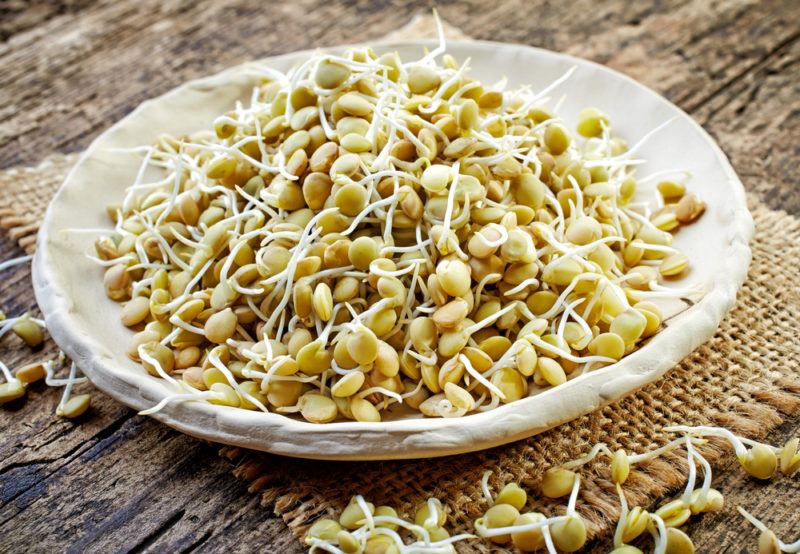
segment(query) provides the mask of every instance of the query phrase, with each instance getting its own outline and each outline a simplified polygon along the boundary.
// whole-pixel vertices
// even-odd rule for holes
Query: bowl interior
[[[610,115],[614,131],[632,145],[663,122],[672,121],[642,145],[637,156],[648,160],[638,169],[637,176],[677,169],[692,173],[687,186],[707,203],[707,212],[699,221],[677,233],[674,244],[689,257],[692,268],[688,276],[670,286],[702,285],[707,293],[697,304],[674,317],[666,329],[638,351],[612,366],[579,377],[562,386],[488,412],[451,420],[413,417],[400,411],[396,420],[373,424],[346,422],[318,426],[275,414],[266,414],[189,402],[169,407],[155,417],[188,433],[218,441],[286,454],[319,458],[390,458],[441,455],[489,447],[530,435],[586,413],[655,379],[713,333],[743,280],[749,258],[750,224],[741,185],[721,152],[703,130],[683,112],[643,86],[600,65],[550,52],[521,46],[470,42],[450,44],[448,49],[459,61],[471,57],[472,75],[489,84],[507,78],[512,89],[523,84],[540,91],[572,67],[576,68],[569,80],[551,92],[549,106],[561,101],[559,114],[574,128],[579,110],[594,105]],[[256,75],[247,63],[209,78],[192,82],[144,104],[97,139],[75,167],[51,205],[42,227],[34,277],[37,296],[56,342],[80,365],[96,385],[121,401],[137,409],[149,407],[172,391],[167,383],[150,376],[124,354],[132,332],[119,323],[119,304],[104,296],[101,268],[85,257],[97,235],[88,229],[112,229],[104,211],[105,205],[119,201],[139,170],[141,156],[120,150],[145,145],[163,133],[180,135],[210,127],[214,118],[239,100],[247,101]],[[385,45],[375,50],[397,50],[405,61],[419,56],[426,41]],[[257,62],[285,71],[309,55],[302,51]],[[653,201],[655,181],[638,193],[641,200]]]

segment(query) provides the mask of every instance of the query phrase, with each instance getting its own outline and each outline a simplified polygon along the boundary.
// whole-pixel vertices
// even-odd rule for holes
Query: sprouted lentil
[[[378,554],[455,554],[454,544],[475,536],[470,534],[459,534],[451,536],[444,526],[447,515],[438,499],[431,498],[417,508],[413,521],[398,517],[396,510],[389,506],[375,506],[359,495],[352,498],[337,520],[326,518],[319,519],[307,531],[305,541],[310,548],[309,552],[329,552],[335,554],[353,554],[367,552]],[[408,537],[409,543],[403,537]]]
[[[707,442],[707,437],[722,438],[731,444],[740,462],[753,450],[774,453],[780,472],[790,477],[800,469],[799,438],[789,439],[782,448],[740,437],[725,428],[704,426],[674,426],[663,429],[668,433],[679,433],[679,437],[658,448],[640,454],[631,454],[622,449],[612,450],[602,443],[595,445],[583,456],[558,466],[561,473],[546,472],[541,483],[541,493],[552,498],[569,496],[560,516],[524,510],[531,496],[516,483],[503,485],[497,494],[493,494],[489,482],[492,471],[483,472],[480,487],[487,507],[483,515],[474,521],[475,534],[450,535],[446,529],[447,509],[437,498],[430,498],[418,507],[411,521],[399,517],[397,511],[388,506],[375,506],[359,495],[352,498],[337,520],[326,517],[318,520],[307,531],[305,541],[311,552],[404,554],[413,553],[439,554],[455,552],[454,544],[463,540],[486,539],[497,545],[514,547],[523,553],[545,549],[549,554],[579,551],[588,541],[586,524],[577,509],[581,483],[580,469],[600,457],[607,459],[607,470],[616,487],[620,502],[619,518],[614,533],[612,554],[643,554],[643,549],[631,543],[641,544],[643,535],[651,535],[654,554],[695,554],[695,547],[690,537],[680,529],[693,515],[724,510],[724,496],[712,486],[711,463],[696,449]],[[630,506],[623,488],[632,466],[680,449],[684,449],[687,462],[687,483],[679,497],[651,511],[639,506]],[[736,507],[742,516],[760,531],[758,543],[759,554],[800,553],[800,540],[790,543],[783,542],[763,523],[741,507]],[[761,479],[774,466],[770,458],[763,455],[754,458],[754,465],[742,464],[746,472]],[[559,475],[558,495],[547,495],[548,476]]]
[[[618,360],[659,330],[664,316],[652,299],[701,295],[699,288],[672,289],[660,283],[686,273],[689,260],[672,246],[671,232],[699,217],[704,207],[674,172],[651,188],[660,197],[655,206],[634,203],[636,152],[664,123],[631,146],[612,133],[610,118],[594,107],[581,111],[576,135],[546,105],[548,94],[568,79],[574,68],[540,93],[485,85],[469,77],[469,59],[460,64],[449,55],[442,35],[438,46],[418,60],[404,63],[396,53],[376,54],[371,48],[356,48],[341,56],[319,53],[285,74],[255,64],[250,67],[258,80],[247,107],[241,101],[215,121],[212,129],[180,137],[161,136],[150,146],[132,150],[144,156],[136,178],[119,204],[107,207],[115,229],[97,240],[92,258],[105,268],[104,287],[109,298],[123,303],[121,322],[135,331],[128,354],[151,374],[173,383],[174,393],[145,414],[177,402],[199,400],[300,416],[315,424],[344,419],[379,421],[399,403],[432,417],[457,417],[494,408]],[[211,385],[197,376],[215,368],[225,389],[210,393]],[[153,167],[166,171],[166,176],[148,183],[144,175]],[[241,401],[219,401],[229,388]]]
[[[788,476],[800,470],[799,438],[792,439],[780,448],[737,436],[725,428],[676,426],[663,429],[682,435],[662,446],[642,454],[630,454],[621,448],[613,452],[603,443],[596,444],[586,455],[545,472],[541,484],[541,494],[553,498],[570,495],[563,515],[546,516],[540,513],[523,511],[529,497],[517,484],[506,484],[497,495],[493,496],[489,485],[490,471],[485,472],[481,480],[481,490],[488,506],[485,514],[473,523],[478,536],[502,545],[512,544],[522,552],[545,549],[551,554],[561,551],[570,552],[580,549],[586,543],[586,526],[575,508],[580,486],[579,469],[600,456],[608,459],[608,471],[616,487],[620,501],[620,514],[613,538],[614,554],[642,554],[642,549],[630,544],[646,533],[652,536],[654,554],[694,554],[695,548],[689,536],[679,529],[692,515],[723,510],[724,504],[723,494],[712,487],[712,471],[709,463],[696,447],[705,443],[707,437],[723,438],[733,446],[738,458],[748,460],[747,453],[754,451],[771,452],[779,458],[780,471]],[[623,489],[633,465],[657,458],[678,448],[686,451],[688,474],[685,489],[680,496],[651,512],[639,506],[630,507]],[[800,540],[790,544],[780,541],[765,525],[739,506],[738,511],[760,531],[759,553],[800,552]],[[768,456],[761,455],[755,465],[741,464],[752,477],[761,478],[774,466]],[[698,475],[698,465],[702,472],[702,481]]]

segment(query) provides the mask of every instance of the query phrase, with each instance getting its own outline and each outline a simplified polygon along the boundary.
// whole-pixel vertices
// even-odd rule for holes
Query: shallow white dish
[[[659,378],[714,333],[726,311],[730,309],[749,266],[752,225],[742,185],[721,150],[696,122],[668,101],[628,77],[591,62],[531,47],[477,41],[449,43],[448,49],[459,61],[471,56],[472,75],[490,84],[507,75],[510,88],[526,83],[540,90],[574,65],[578,68],[569,80],[551,94],[556,98],[567,95],[559,111],[572,127],[580,109],[593,104],[610,115],[615,131],[632,143],[668,119],[676,120],[648,140],[638,155],[648,160],[640,175],[678,167],[692,172],[689,188],[707,202],[707,213],[696,223],[679,231],[674,244],[691,258],[692,272],[680,285],[700,283],[707,292],[697,304],[670,320],[669,325],[639,350],[611,366],[580,376],[558,387],[487,412],[451,419],[414,418],[376,423],[343,422],[316,425],[284,416],[194,402],[171,405],[152,417],[195,437],[291,456],[337,460],[410,458],[448,455],[492,447],[527,437],[578,417],[626,395]],[[137,411],[151,407],[172,391],[166,382],[150,376],[124,354],[131,332],[119,322],[120,305],[104,296],[101,270],[83,255],[95,237],[63,230],[110,226],[104,209],[107,204],[122,199],[124,188],[132,183],[141,159],[108,150],[149,144],[159,133],[182,134],[209,127],[215,116],[230,109],[235,101],[249,99],[253,78],[244,65],[191,82],[144,104],[96,139],[81,158],[50,205],[40,232],[33,277],[36,296],[53,338],[98,388]],[[397,50],[404,60],[416,59],[433,41],[386,43],[375,50]],[[258,61],[284,71],[307,57],[310,52],[299,52]]]

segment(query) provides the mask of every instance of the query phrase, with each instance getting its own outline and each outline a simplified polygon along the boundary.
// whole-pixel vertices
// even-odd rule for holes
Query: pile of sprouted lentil
[[[742,468],[750,475],[759,479],[769,479],[779,472],[789,477],[800,470],[799,439],[791,439],[782,447],[776,447],[740,437],[723,428],[675,426],[663,430],[680,436],[658,448],[641,454],[632,454],[620,449],[612,451],[603,443],[597,444],[583,457],[549,469],[542,476],[540,487],[542,496],[552,499],[568,498],[563,514],[547,516],[540,512],[523,511],[528,502],[528,493],[516,483],[508,483],[494,496],[489,485],[491,470],[484,473],[481,485],[487,508],[483,516],[474,521],[474,534],[450,535],[446,529],[447,509],[438,499],[432,498],[417,508],[413,521],[403,520],[391,506],[376,507],[361,496],[354,497],[337,519],[320,518],[307,530],[305,541],[312,553],[322,551],[337,554],[362,554],[452,553],[457,542],[478,538],[486,539],[503,548],[513,547],[522,552],[545,550],[550,554],[579,551],[587,542],[586,523],[577,509],[581,483],[580,469],[599,457],[607,458],[607,470],[620,498],[620,516],[614,533],[612,554],[642,554],[641,546],[646,535],[652,536],[653,554],[694,554],[695,548],[690,536],[678,529],[694,515],[723,510],[724,496],[712,486],[712,472],[710,464],[698,449],[711,437],[721,438],[731,445]],[[630,507],[623,488],[633,466],[679,449],[685,449],[688,475],[686,487],[679,497],[651,511],[639,506]],[[760,531],[759,554],[777,554],[781,552],[800,552],[800,539],[794,543],[783,543],[765,525],[742,508],[737,507],[740,513]],[[698,475],[698,467],[702,472],[702,482]]]
[[[697,219],[705,205],[679,181],[687,176],[674,170],[636,180],[633,170],[644,161],[633,156],[656,128],[631,147],[612,133],[608,117],[593,107],[582,111],[575,135],[547,104],[548,94],[570,77],[572,70],[540,92],[524,88],[505,92],[505,83],[488,86],[468,76],[469,60],[459,63],[446,53],[442,37],[439,46],[414,62],[403,62],[395,52],[378,55],[369,48],[352,49],[343,55],[317,54],[286,74],[253,64],[258,79],[248,107],[240,103],[214,121],[213,129],[179,137],[162,136],[151,146],[133,149],[144,157],[138,176],[120,204],[108,207],[115,232],[96,241],[96,261],[106,268],[104,282],[108,297],[123,303],[122,322],[136,331],[127,353],[150,373],[171,383],[176,392],[143,413],[154,413],[171,402],[198,401],[301,416],[309,422],[326,423],[340,418],[376,423],[401,404],[427,416],[453,417],[494,408],[619,360],[659,330],[664,315],[654,299],[700,295],[699,289],[666,287],[662,281],[685,274],[688,258],[671,246],[672,231]],[[648,183],[656,204],[633,201],[637,186]],[[143,177],[152,166],[167,175],[149,183]],[[666,173],[680,176],[677,181],[658,180]]]
[[[53,360],[42,360],[19,367],[14,372],[0,360],[0,372],[5,380],[0,386],[0,406],[23,400],[27,393],[27,388],[43,380],[49,387],[64,387],[64,392],[55,412],[59,417],[76,418],[86,412],[92,400],[89,394],[72,395],[73,385],[86,382],[86,378],[77,376],[78,369],[74,363],[69,364],[69,375],[65,378],[59,378],[55,375],[61,367],[68,364],[62,352]],[[26,313],[16,317],[7,318],[0,310],[0,339],[10,331],[32,348],[39,348],[44,341],[45,322]],[[0,271],[26,263],[31,260],[32,256],[23,256],[0,262]]]

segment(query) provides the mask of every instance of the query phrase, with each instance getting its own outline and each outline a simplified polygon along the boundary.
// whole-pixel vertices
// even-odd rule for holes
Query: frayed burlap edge
[[[432,494],[444,500],[449,512],[449,527],[469,532],[473,521],[485,508],[478,482],[484,470],[491,470],[493,488],[507,482],[520,482],[532,493],[528,508],[556,514],[561,503],[544,501],[536,495],[543,470],[579,456],[597,442],[606,442],[610,447],[639,452],[653,448],[668,440],[660,429],[671,424],[717,424],[751,437],[763,436],[786,416],[800,413],[800,384],[795,326],[800,310],[800,278],[791,266],[800,253],[800,222],[786,213],[771,211],[753,197],[749,198],[756,226],[750,275],[735,306],[715,336],[661,380],[610,406],[533,438],[483,452],[447,458],[393,462],[348,463],[295,460],[228,447],[221,448],[220,454],[236,463],[235,475],[250,482],[249,491],[260,494],[262,503],[276,511],[299,538],[314,518],[339,511],[353,494],[362,493],[374,502],[394,504],[403,515],[411,515],[415,506]],[[50,198],[78,157],[54,154],[34,168],[15,168],[0,173],[0,226],[28,252],[33,252],[38,225]],[[618,501],[603,462],[586,467],[578,510],[586,517],[591,537],[607,533],[618,514]],[[685,481],[686,462],[677,454],[637,466],[625,486],[630,502],[645,505]],[[431,17],[417,17],[407,25],[385,38],[393,40],[434,35],[435,28]],[[727,447],[714,441],[702,450],[712,463],[719,463]],[[459,551],[489,552],[495,548],[476,540],[459,547]],[[458,30],[445,26],[449,39],[467,38]]]

